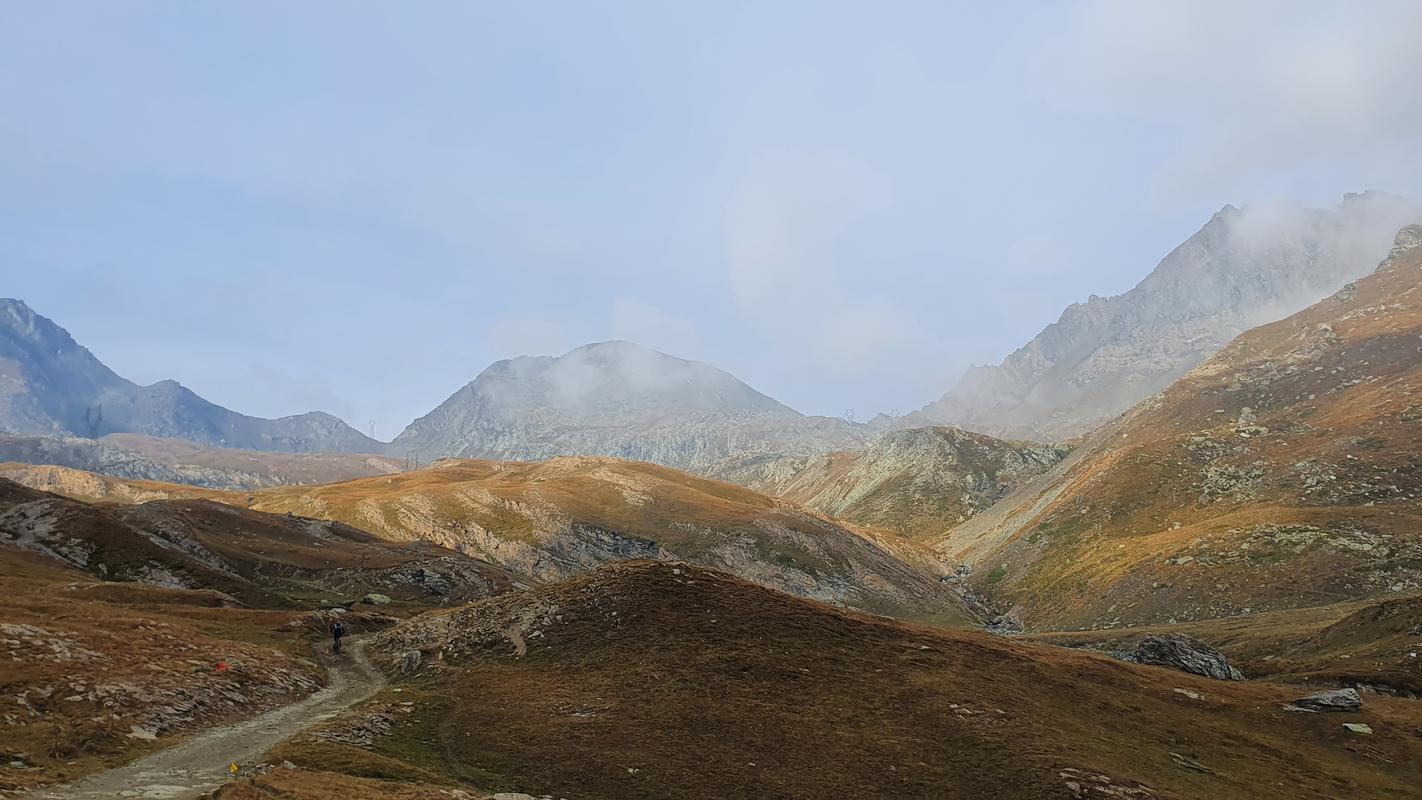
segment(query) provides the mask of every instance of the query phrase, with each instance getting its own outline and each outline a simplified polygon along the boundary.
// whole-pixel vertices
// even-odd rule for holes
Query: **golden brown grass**
[[[450,800],[454,797],[447,786],[431,785],[354,777],[338,772],[279,769],[269,773],[239,780],[215,792],[213,796],[214,800]],[[467,793],[462,796],[468,800],[483,800],[484,794]]]
[[[1148,400],[1095,437],[1092,454],[1058,477],[1061,493],[1006,543],[985,535],[983,551],[959,540],[951,546],[980,564],[978,583],[1004,609],[1015,605],[1029,625],[1041,630],[1163,623],[1336,603],[1422,589],[1422,412],[1422,360],[1416,345],[1422,330],[1421,251],[1412,251],[1353,287],[1285,320],[1247,332],[1158,397]],[[1004,576],[989,586],[980,577],[996,571]]]
[[[1422,741],[1411,733],[1422,720],[1422,708],[1410,701],[1371,697],[1360,715],[1296,715],[1278,708],[1301,692],[1295,687],[1219,682],[1082,653],[964,631],[942,631],[844,612],[686,565],[628,562],[560,584],[442,614],[459,631],[464,623],[498,630],[505,618],[522,618],[521,606],[551,608],[562,618],[526,632],[527,656],[517,656],[510,640],[496,636],[426,640],[434,666],[400,683],[402,694],[386,694],[379,702],[410,701],[416,711],[397,724],[361,768],[367,777],[393,776],[391,760],[483,789],[586,798],[849,797],[1068,798],[1066,769],[1110,777],[1114,786],[1148,785],[1161,797],[1240,798],[1411,797],[1422,774]],[[272,755],[319,770],[331,755],[295,741]],[[421,637],[408,629],[388,634],[391,657]],[[1342,729],[1341,721],[1366,721],[1376,733],[1364,740]],[[1172,753],[1203,763],[1209,774],[1182,768]]]
[[[318,683],[322,676],[309,658],[309,641],[287,624],[298,617],[290,612],[227,608],[214,604],[212,594],[129,584],[106,584],[37,555],[0,547],[0,623],[42,631],[36,637],[8,627],[0,645],[0,683],[6,701],[1,709],[0,750],[28,766],[0,765],[0,787],[14,789],[68,780],[132,759],[167,743],[184,730],[167,731],[156,743],[129,736],[152,706],[173,702],[176,690],[202,695],[218,680],[248,695],[254,701],[234,709],[210,708],[188,724],[211,724],[299,698],[299,692],[261,691],[275,673],[301,674]],[[105,690],[97,699],[90,699],[90,690]]]

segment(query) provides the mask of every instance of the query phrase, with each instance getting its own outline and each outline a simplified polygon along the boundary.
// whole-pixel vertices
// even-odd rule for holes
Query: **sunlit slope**
[[[712,471],[719,477],[861,524],[885,528],[917,540],[934,540],[999,500],[1015,487],[1055,465],[1069,449],[1061,445],[1014,442],[948,427],[930,427],[889,432],[860,449],[815,456],[783,456],[749,455],[728,460]]]
[[[152,500],[138,504],[88,503],[35,490],[0,478],[0,548],[33,553],[91,574],[94,578],[191,590],[213,590],[247,606],[310,608],[317,605],[352,601],[374,592],[419,605],[463,602],[507,589],[514,583],[505,570],[427,542],[395,543],[338,522],[264,513],[203,499]]]
[[[1095,435],[1056,470],[940,542],[941,553],[977,565],[973,580],[1003,608],[1015,606],[1030,626],[1041,628],[1125,625],[1205,618],[1414,592],[1422,586],[1422,337],[1422,225],[1401,230],[1396,246],[1377,271],[1290,318],[1249,331],[1167,389]]]
[[[334,519],[398,540],[426,539],[464,551],[535,579],[563,579],[611,561],[643,557],[686,560],[717,567],[773,588],[870,611],[950,622],[966,619],[958,595],[938,580],[947,570],[931,550],[880,530],[856,526],[733,485],[646,463],[615,459],[569,457],[534,463],[446,460],[421,471],[321,486],[274,489],[255,494],[252,508]]]

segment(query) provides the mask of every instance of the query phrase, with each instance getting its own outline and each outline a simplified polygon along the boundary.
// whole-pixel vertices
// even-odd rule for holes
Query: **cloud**
[[[569,342],[575,339],[562,319],[553,314],[527,313],[504,314],[491,320],[484,329],[484,348],[496,358],[508,358],[523,355],[538,355],[559,354],[569,349]]]
[[[244,404],[239,410],[244,413],[267,417],[277,417],[309,411],[323,411],[341,417],[364,432],[368,429],[367,420],[355,420],[353,407],[331,386],[324,375],[311,373],[297,374],[276,364],[252,361],[248,363],[242,382],[251,395],[269,399],[263,404]]]
[[[1422,5],[1412,1],[1345,4],[1285,2],[1136,2],[1099,0],[1083,5],[1048,49],[1042,63],[1062,102],[1114,116],[1123,124],[1175,134],[1175,145],[1157,172],[1157,191],[1163,196],[1181,192],[1219,197],[1221,186],[1239,185],[1241,179],[1275,176],[1309,165],[1318,174],[1342,168],[1351,180],[1371,180],[1405,188],[1422,179],[1415,155],[1417,132],[1422,129],[1422,95],[1416,88],[1422,69],[1422,48],[1416,47],[1415,32],[1422,24]]]
[[[773,337],[777,346],[799,354],[821,368],[842,374],[862,373],[877,365],[886,353],[914,338],[917,325],[910,314],[889,302],[873,284],[873,265],[843,256],[840,251],[850,232],[884,205],[888,188],[885,178],[861,162],[831,151],[789,151],[768,153],[752,160],[734,184],[726,212],[726,260],[729,282],[738,311],[763,336]]]
[[[636,298],[620,297],[613,301],[611,312],[611,327],[615,338],[628,340],[670,354],[679,355],[694,352],[699,349],[699,338],[691,321],[684,317],[675,317],[653,304]]]

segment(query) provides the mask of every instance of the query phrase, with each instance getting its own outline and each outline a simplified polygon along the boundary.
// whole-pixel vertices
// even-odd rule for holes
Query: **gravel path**
[[[138,798],[142,800],[191,800],[215,789],[227,781],[229,764],[252,762],[274,746],[315,723],[332,718],[345,709],[375,694],[384,684],[383,676],[367,662],[361,642],[351,642],[342,657],[321,656],[328,667],[328,686],[305,699],[240,723],[209,730],[127,765],[99,773],[73,783],[58,785],[19,796],[27,800],[110,800],[114,798]]]

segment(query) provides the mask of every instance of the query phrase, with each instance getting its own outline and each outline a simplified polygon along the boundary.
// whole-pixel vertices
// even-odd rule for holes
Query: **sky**
[[[143,384],[171,377],[225,407],[265,417],[325,409],[386,441],[500,357],[561,353],[587,342],[621,338],[720,367],[806,414],[906,412],[937,398],[972,363],[997,363],[1078,300],[1126,291],[1222,206],[1285,200],[1323,207],[1364,188],[1422,197],[1422,2],[1188,2],[981,3],[669,2],[70,2],[13,0],[0,5],[0,296],[18,297],[66,328],[111,368]]]

